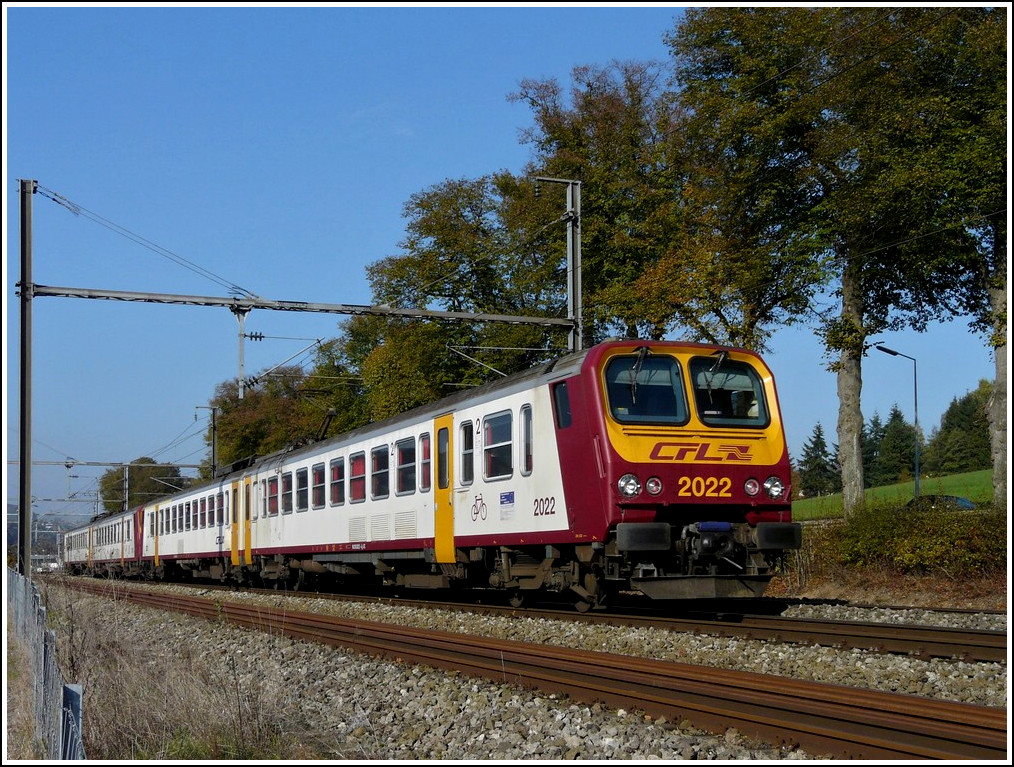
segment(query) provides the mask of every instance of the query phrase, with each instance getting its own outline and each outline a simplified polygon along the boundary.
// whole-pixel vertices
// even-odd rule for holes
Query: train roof
[[[243,459],[233,464],[232,469],[216,478],[220,480],[227,476],[241,473],[251,466],[258,465],[305,452],[316,451],[323,445],[357,441],[375,433],[381,433],[406,423],[429,420],[444,413],[455,410],[467,403],[471,404],[498,397],[515,390],[522,390],[529,387],[532,382],[547,376],[553,378],[571,375],[580,368],[590,349],[565,354],[527,369],[446,396],[437,400],[326,439],[260,456]]]
[[[428,420],[459,408],[465,404],[473,404],[527,388],[540,379],[551,380],[571,376],[580,370],[588,357],[598,358],[608,349],[619,345],[648,344],[669,347],[687,347],[713,350],[720,349],[734,350],[754,354],[750,350],[692,342],[670,341],[648,341],[637,339],[611,339],[586,349],[567,353],[522,371],[507,375],[478,386],[466,389],[382,420],[371,423],[329,438],[288,448],[268,454],[251,456],[232,463],[228,469],[209,481],[196,483],[193,487],[163,496],[159,501],[177,495],[189,493],[198,488],[217,485],[245,472],[249,468],[310,452],[318,451],[324,446],[357,441],[378,433],[383,433],[404,424]],[[89,524],[106,521],[126,512],[118,511],[93,518]]]
[[[383,433],[402,424],[428,420],[467,404],[476,404],[527,388],[540,379],[549,381],[574,375],[580,370],[589,356],[596,360],[608,349],[618,346],[650,344],[661,347],[697,348],[711,352],[720,349],[753,353],[746,349],[693,342],[673,341],[648,341],[641,339],[610,339],[589,348],[564,354],[528,369],[504,376],[481,385],[463,390],[382,420],[371,423],[329,438],[286,449],[262,456],[254,456],[234,463],[231,469],[216,479],[240,473],[252,466],[279,460],[283,457],[290,458],[301,453],[319,450],[322,445],[358,441],[376,433]]]

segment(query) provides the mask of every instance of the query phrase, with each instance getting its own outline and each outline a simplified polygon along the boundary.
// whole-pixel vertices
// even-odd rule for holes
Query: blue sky
[[[524,78],[556,78],[566,86],[574,66],[669,58],[663,39],[682,11],[667,4],[449,7],[55,7],[4,4],[4,212],[7,338],[5,369],[7,461],[18,458],[19,236],[18,179],[33,179],[85,210],[77,215],[37,193],[33,201],[33,281],[40,285],[176,294],[227,295],[223,286],[136,242],[138,237],[265,298],[351,304],[370,303],[365,267],[398,251],[406,226],[401,212],[409,197],[447,179],[474,178],[502,169],[519,172],[531,155],[518,133],[532,122],[529,108],[506,99]],[[202,436],[214,387],[238,374],[238,324],[227,309],[40,297],[33,302],[33,456],[36,461],[126,461],[147,454],[162,462],[199,463],[205,452]],[[992,355],[962,320],[926,331],[886,334],[879,341],[918,360],[919,422],[928,434],[952,400],[994,376]],[[836,382],[811,331],[804,328],[778,331],[766,359],[776,373],[791,453],[797,456],[819,420],[833,441],[837,416]],[[253,311],[243,329],[268,337],[244,345],[247,376],[291,358],[308,361],[307,345],[336,334],[339,315]],[[863,413],[885,417],[895,402],[913,420],[913,366],[909,360],[873,352],[864,364]],[[37,466],[32,474],[35,498],[56,499],[94,492],[102,467]],[[39,500],[34,512],[91,512],[92,505]],[[8,503],[18,500],[18,468],[9,464],[5,480]]]

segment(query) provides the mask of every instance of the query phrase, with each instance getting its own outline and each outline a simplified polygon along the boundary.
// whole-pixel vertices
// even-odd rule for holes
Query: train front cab
[[[607,573],[654,599],[738,598],[760,596],[774,573],[774,566],[784,551],[801,546],[800,525],[791,522],[789,462],[772,373],[754,352],[689,344],[632,344],[608,348],[597,363],[598,414],[605,432],[605,474],[614,499],[610,523],[613,534],[607,548]]]

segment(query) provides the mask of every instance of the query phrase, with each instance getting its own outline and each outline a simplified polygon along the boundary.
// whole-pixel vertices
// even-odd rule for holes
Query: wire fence
[[[81,760],[86,759],[81,731],[82,711],[82,690],[80,685],[64,683],[57,661],[55,632],[47,628],[46,609],[43,605],[40,593],[33,582],[8,567],[7,576],[7,592],[8,620],[23,643],[29,658],[33,681],[33,698],[37,736],[44,745],[48,760]]]

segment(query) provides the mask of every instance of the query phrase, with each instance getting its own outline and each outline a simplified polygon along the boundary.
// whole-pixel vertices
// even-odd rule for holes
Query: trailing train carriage
[[[539,591],[567,593],[584,610],[619,592],[638,592],[656,600],[761,596],[783,552],[800,547],[800,526],[791,521],[788,456],[773,377],[759,356],[744,349],[678,342],[610,341],[340,436],[235,466],[224,476],[129,512],[100,519],[67,535],[67,566],[74,572],[166,578],[193,577],[261,582],[362,579],[414,588],[464,587],[505,590],[515,603]]]

